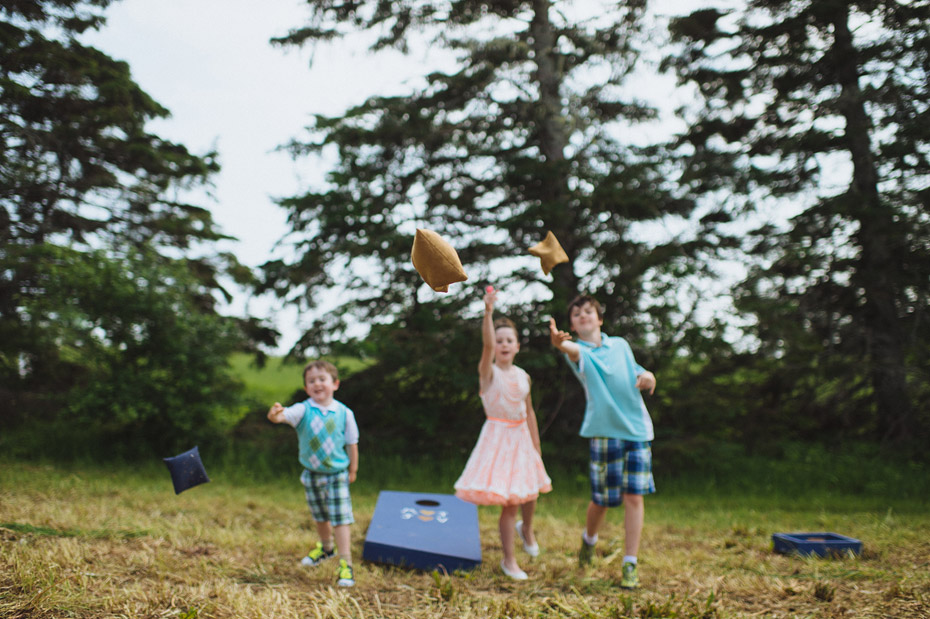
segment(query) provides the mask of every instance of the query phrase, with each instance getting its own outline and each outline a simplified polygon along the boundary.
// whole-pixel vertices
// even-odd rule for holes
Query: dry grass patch
[[[822,617],[827,618],[930,618],[930,517],[918,510],[908,513],[769,507],[756,510],[706,506],[697,511],[689,501],[659,496],[649,501],[641,570],[642,590],[624,593],[618,586],[623,541],[619,513],[611,514],[593,567],[580,570],[575,562],[585,497],[550,496],[541,501],[537,529],[543,553],[537,560],[519,556],[531,579],[519,584],[500,575],[496,509],[479,510],[485,564],[472,572],[449,575],[411,571],[360,561],[364,536],[377,495],[355,495],[357,523],[353,529],[357,586],[349,590],[335,588],[335,563],[308,570],[297,562],[316,538],[296,480],[293,484],[236,486],[217,480],[175,497],[166,479],[99,473],[70,474],[56,469],[12,464],[0,474],[0,616],[11,619],[56,617],[209,618],[270,617],[408,617],[412,619],[509,617],[638,618]],[[839,560],[806,559],[772,554],[770,533],[801,529],[807,524],[840,531],[866,541],[864,556]]]

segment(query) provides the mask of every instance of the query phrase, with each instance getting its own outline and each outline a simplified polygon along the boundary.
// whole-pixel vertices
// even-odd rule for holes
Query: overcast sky
[[[273,243],[285,232],[284,212],[273,204],[272,198],[292,195],[315,175],[306,162],[293,163],[286,154],[273,152],[278,146],[299,135],[313,113],[336,114],[370,94],[398,89],[406,78],[402,67],[394,66],[389,71],[363,50],[347,48],[318,50],[310,67],[311,51],[273,47],[268,40],[304,23],[307,13],[304,3],[292,0],[120,0],[107,9],[107,26],[86,39],[112,56],[128,61],[135,81],[173,114],[169,120],[153,122],[150,128],[161,136],[181,142],[198,154],[215,148],[220,153],[222,170],[215,180],[215,200],[211,207],[225,232],[241,240],[237,245],[242,260],[251,266],[264,262]]]

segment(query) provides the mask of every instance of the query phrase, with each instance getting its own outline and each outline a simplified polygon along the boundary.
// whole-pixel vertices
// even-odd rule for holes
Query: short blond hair
[[[325,360],[315,360],[308,363],[303,370],[303,380],[306,385],[306,377],[308,372],[313,369],[323,370],[331,375],[334,382],[339,381],[338,370],[335,365]]]

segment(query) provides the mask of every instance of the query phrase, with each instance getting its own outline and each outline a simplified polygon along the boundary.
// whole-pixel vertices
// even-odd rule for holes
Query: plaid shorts
[[[321,473],[310,471],[305,469],[301,475],[300,479],[305,488],[307,502],[314,520],[318,522],[329,522],[334,526],[350,524],[354,522],[347,470],[335,473]]]
[[[590,442],[590,466],[589,473],[592,501],[599,506],[614,507],[622,504],[622,494],[644,495],[654,493],[655,489],[652,468],[651,443],[628,441],[620,439],[592,438]]]

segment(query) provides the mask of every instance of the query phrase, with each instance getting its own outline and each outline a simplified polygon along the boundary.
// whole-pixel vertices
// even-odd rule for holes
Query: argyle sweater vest
[[[296,427],[299,443],[299,461],[308,470],[321,473],[335,473],[348,469],[349,459],[345,447],[346,407],[338,401],[334,402],[336,410],[324,415],[320,409],[312,405],[310,400],[305,400],[305,414]]]

